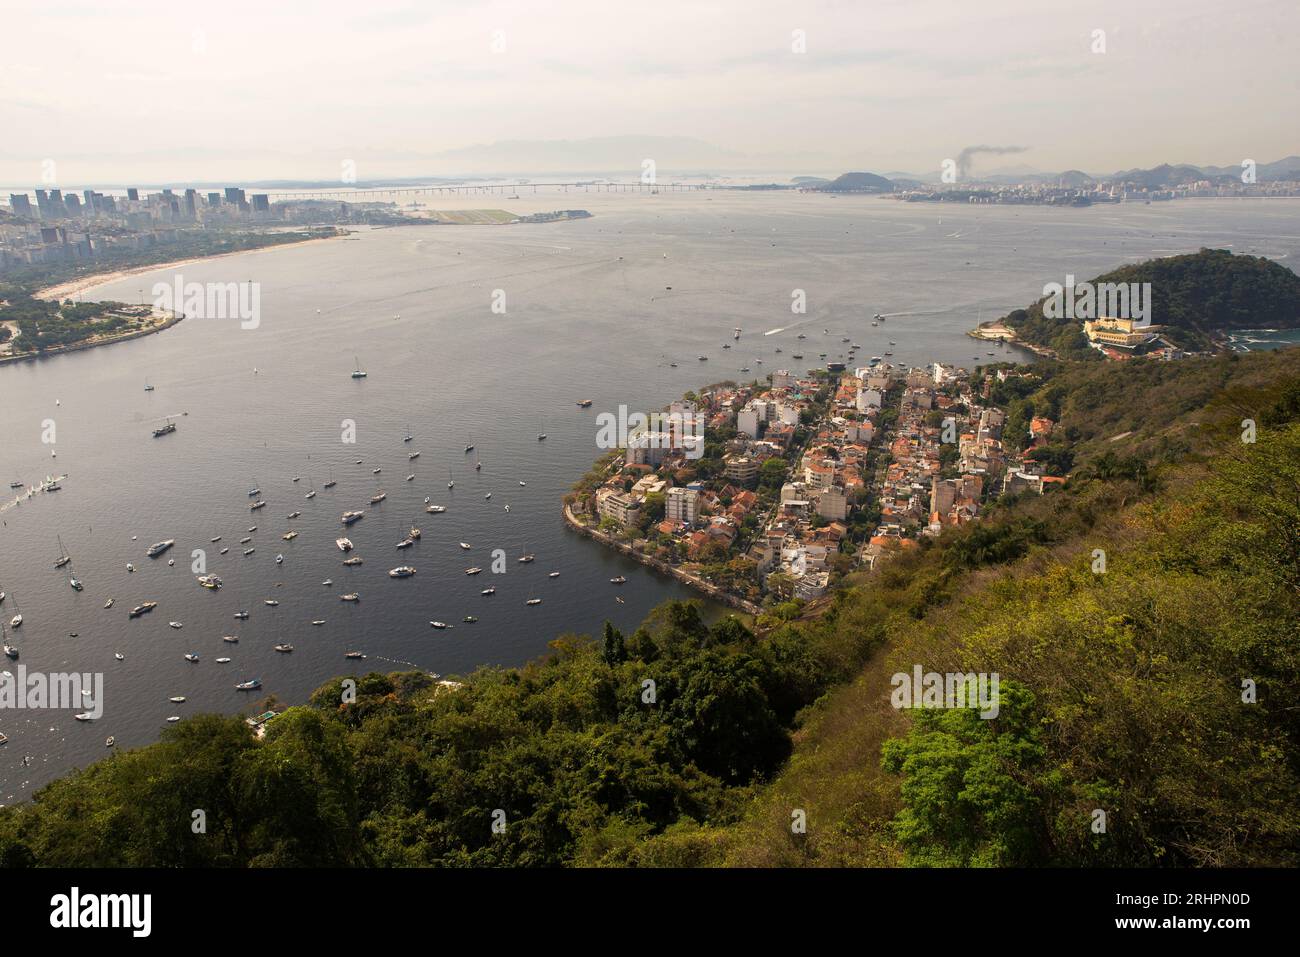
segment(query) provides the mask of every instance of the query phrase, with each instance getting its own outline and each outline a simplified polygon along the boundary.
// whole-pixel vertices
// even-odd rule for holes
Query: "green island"
[[[1288,330],[1300,328],[1300,276],[1284,266],[1264,257],[1236,254],[1224,249],[1203,249],[1196,253],[1156,259],[1117,268],[1089,281],[1095,286],[1103,284],[1151,283],[1151,320],[1170,344],[1187,351],[1208,351],[1224,346],[1227,333],[1239,329],[1271,329]],[[1099,359],[1103,356],[1091,346],[1079,319],[1063,317],[1054,318],[1044,315],[1045,297],[975,331],[976,336],[1014,340],[1041,353],[1076,359]]]
[[[1117,362],[1060,357],[1021,367],[999,362],[935,384],[886,383],[869,416],[878,427],[854,464],[867,540],[845,529],[833,586],[809,599],[758,573],[765,511],[797,515],[786,534],[825,535],[809,501],[781,498],[778,476],[733,459],[733,482],[755,481],[753,504],[743,517],[717,495],[722,521],[757,517],[741,552],[699,545],[699,570],[734,578],[755,611],[707,623],[697,601],[664,603],[632,633],[559,634],[547,656],[517,668],[483,667],[449,681],[416,671],[338,676],[296,707],[265,699],[251,710],[261,718],[202,714],[167,727],[158,743],[109,756],[43,787],[22,804],[0,809],[0,866],[830,866],[1293,867],[1300,863],[1300,711],[1300,348]],[[790,375],[785,391],[802,397],[781,470],[833,438],[825,426],[865,432],[835,409],[849,399],[841,378]],[[989,718],[970,708],[897,707],[894,683],[916,670],[1000,676],[999,710]],[[906,494],[913,461],[930,462],[934,488],[959,487],[992,452],[981,436],[1000,423],[1009,479],[945,514]],[[594,466],[566,500],[566,509],[626,491],[627,450],[615,449]],[[682,486],[725,479],[731,428],[716,416]],[[650,490],[605,533],[637,540],[656,527],[658,504]],[[948,419],[976,432],[956,457],[935,444]],[[690,549],[670,526],[653,549]],[[194,838],[192,809],[206,810],[207,834]],[[730,402],[751,411],[762,386]],[[723,395],[742,386],[723,382],[700,391]]]

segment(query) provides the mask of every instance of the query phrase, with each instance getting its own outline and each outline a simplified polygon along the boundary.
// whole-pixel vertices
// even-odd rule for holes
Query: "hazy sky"
[[[1300,70],[1296,68],[1297,0],[1024,0],[772,2],[565,0],[518,2],[277,2],[148,0],[122,3],[43,1],[11,4],[0,16],[0,182],[39,184],[44,160],[52,160],[59,184],[274,178],[338,179],[344,160],[354,160],[359,177],[557,169],[567,161],[464,149],[505,141],[630,136],[683,137],[703,142],[659,145],[660,176],[675,169],[763,169],[788,172],[931,170],[973,144],[1026,147],[1022,154],[980,159],[975,170],[1025,166],[1105,172],[1166,161],[1226,165],[1251,157],[1261,163],[1299,152]],[[642,158],[628,142],[627,177],[637,176]],[[1094,52],[1096,30],[1104,30],[1105,53]],[[803,31],[807,52],[795,52],[795,31]],[[592,154],[608,169],[610,145]]]

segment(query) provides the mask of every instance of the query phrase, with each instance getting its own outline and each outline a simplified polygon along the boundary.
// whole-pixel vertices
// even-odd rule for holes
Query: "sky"
[[[340,181],[351,166],[357,180],[586,169],[639,175],[644,159],[655,159],[659,174],[720,170],[804,173],[932,171],[973,144],[1020,148],[1014,154],[976,157],[972,171],[1081,169],[1095,174],[1168,162],[1234,166],[1248,157],[1262,163],[1299,153],[1300,71],[1294,66],[1300,7],[1294,0],[961,0],[844,0],[769,2],[571,0],[275,3],[142,0],[118,3],[44,0],[0,10],[0,184],[150,184],[287,179]]]

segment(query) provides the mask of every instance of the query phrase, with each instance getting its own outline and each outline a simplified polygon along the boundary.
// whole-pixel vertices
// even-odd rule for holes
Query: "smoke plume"
[[[957,168],[960,178],[965,179],[968,174],[971,163],[974,157],[980,154],[1003,155],[1025,152],[1029,148],[1018,146],[999,146],[980,145],[965,147],[956,159]]]

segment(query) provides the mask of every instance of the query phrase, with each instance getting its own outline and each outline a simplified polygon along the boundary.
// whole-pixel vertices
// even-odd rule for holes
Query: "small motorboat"
[[[468,615],[463,618],[464,623],[474,623],[478,621],[478,617]]]
[[[188,653],[184,655],[184,659],[192,663],[196,663],[200,660],[198,655],[192,653]]]
[[[442,630],[449,627],[446,623],[439,621],[430,621],[431,627]]]
[[[272,599],[265,599],[264,604],[268,606],[274,607],[279,605],[279,601]]]
[[[176,703],[182,703],[186,700],[185,696],[173,696],[169,698],[169,702]]]
[[[115,745],[115,737],[110,735],[106,738],[105,742],[105,746],[111,748]]]
[[[125,657],[122,653],[118,652],[114,654],[115,660],[122,661]]]
[[[179,630],[179,629],[183,628],[183,623],[176,621],[169,621],[169,627]]]
[[[247,620],[249,617],[249,613],[246,611],[239,611],[234,614],[234,617],[239,620]]]
[[[494,585],[482,590],[481,594],[485,596],[489,596],[494,595],[496,590]]]
[[[115,602],[115,598],[111,597],[106,600],[106,601],[103,607],[106,609],[112,608]]]
[[[274,651],[281,653],[291,653],[294,649],[293,645],[288,643],[282,643],[274,646]]]
[[[469,550],[473,547],[469,544],[464,542],[460,542],[459,545],[463,550]]]
[[[475,567],[468,568],[465,573],[467,576],[471,576],[479,574],[482,572],[482,568],[477,566],[473,566]]]
[[[239,639],[237,636],[227,635],[222,638],[223,642],[230,643],[238,643]]]
[[[363,659],[367,656],[361,652],[351,651],[345,653],[345,658],[352,659]]]
[[[539,605],[542,603],[542,599],[538,598],[531,598],[526,601],[526,605]]]
[[[232,659],[228,657],[219,657],[214,660],[218,663],[229,663]]]
[[[311,623],[312,625],[317,627],[322,626],[326,624],[326,620],[312,620]]]

